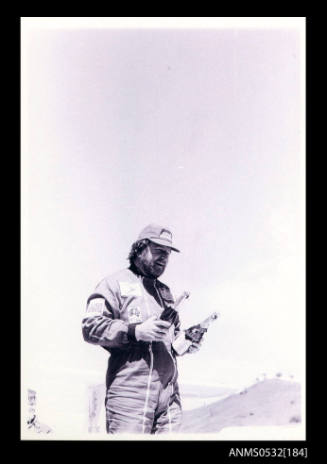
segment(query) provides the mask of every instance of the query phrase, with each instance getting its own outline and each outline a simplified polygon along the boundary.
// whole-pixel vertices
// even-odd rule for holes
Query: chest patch
[[[142,296],[142,291],[139,283],[137,282],[119,282],[120,292],[122,297],[135,296]]]
[[[140,308],[138,307],[129,307],[128,310],[128,317],[129,323],[137,323],[142,322],[142,318]]]

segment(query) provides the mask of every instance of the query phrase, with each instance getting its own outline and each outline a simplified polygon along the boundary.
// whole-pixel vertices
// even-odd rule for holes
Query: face
[[[149,274],[154,277],[159,277],[164,271],[168,263],[168,261],[171,251],[169,247],[164,246],[150,242],[149,244],[142,252],[139,256],[139,259],[144,270]]]

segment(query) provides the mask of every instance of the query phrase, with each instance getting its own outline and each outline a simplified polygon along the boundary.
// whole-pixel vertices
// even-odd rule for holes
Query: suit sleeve
[[[175,323],[174,335],[175,339],[180,335],[181,331],[181,324],[180,320],[179,315],[177,315]]]
[[[82,332],[84,340],[89,343],[102,346],[108,348],[114,348],[127,349],[130,345],[132,339],[130,335],[129,325],[119,318],[119,303],[113,291],[102,283],[98,287],[94,293],[87,300],[86,312],[82,320]]]
[[[174,345],[175,340],[179,338],[184,336],[184,331],[181,330],[181,324],[178,314],[175,322],[174,339],[174,340],[172,344],[172,349],[176,357],[177,356],[182,356],[186,353],[180,354],[175,350]]]

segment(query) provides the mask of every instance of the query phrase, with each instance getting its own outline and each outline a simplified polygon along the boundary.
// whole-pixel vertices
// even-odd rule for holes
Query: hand
[[[200,342],[192,342],[191,346],[188,349],[188,353],[194,353],[198,351],[199,351],[201,344]]]
[[[162,341],[167,334],[168,330],[172,323],[158,319],[156,319],[156,316],[152,316],[142,323],[135,326],[135,337],[138,341],[141,340],[147,342],[158,341]]]

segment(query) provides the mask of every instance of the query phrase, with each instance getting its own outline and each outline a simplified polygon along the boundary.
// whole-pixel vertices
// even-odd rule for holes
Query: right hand
[[[164,321],[156,318],[156,316],[152,316],[142,323],[135,326],[135,336],[138,341],[142,340],[146,342],[158,341],[162,341],[166,335],[171,324],[170,322]]]

